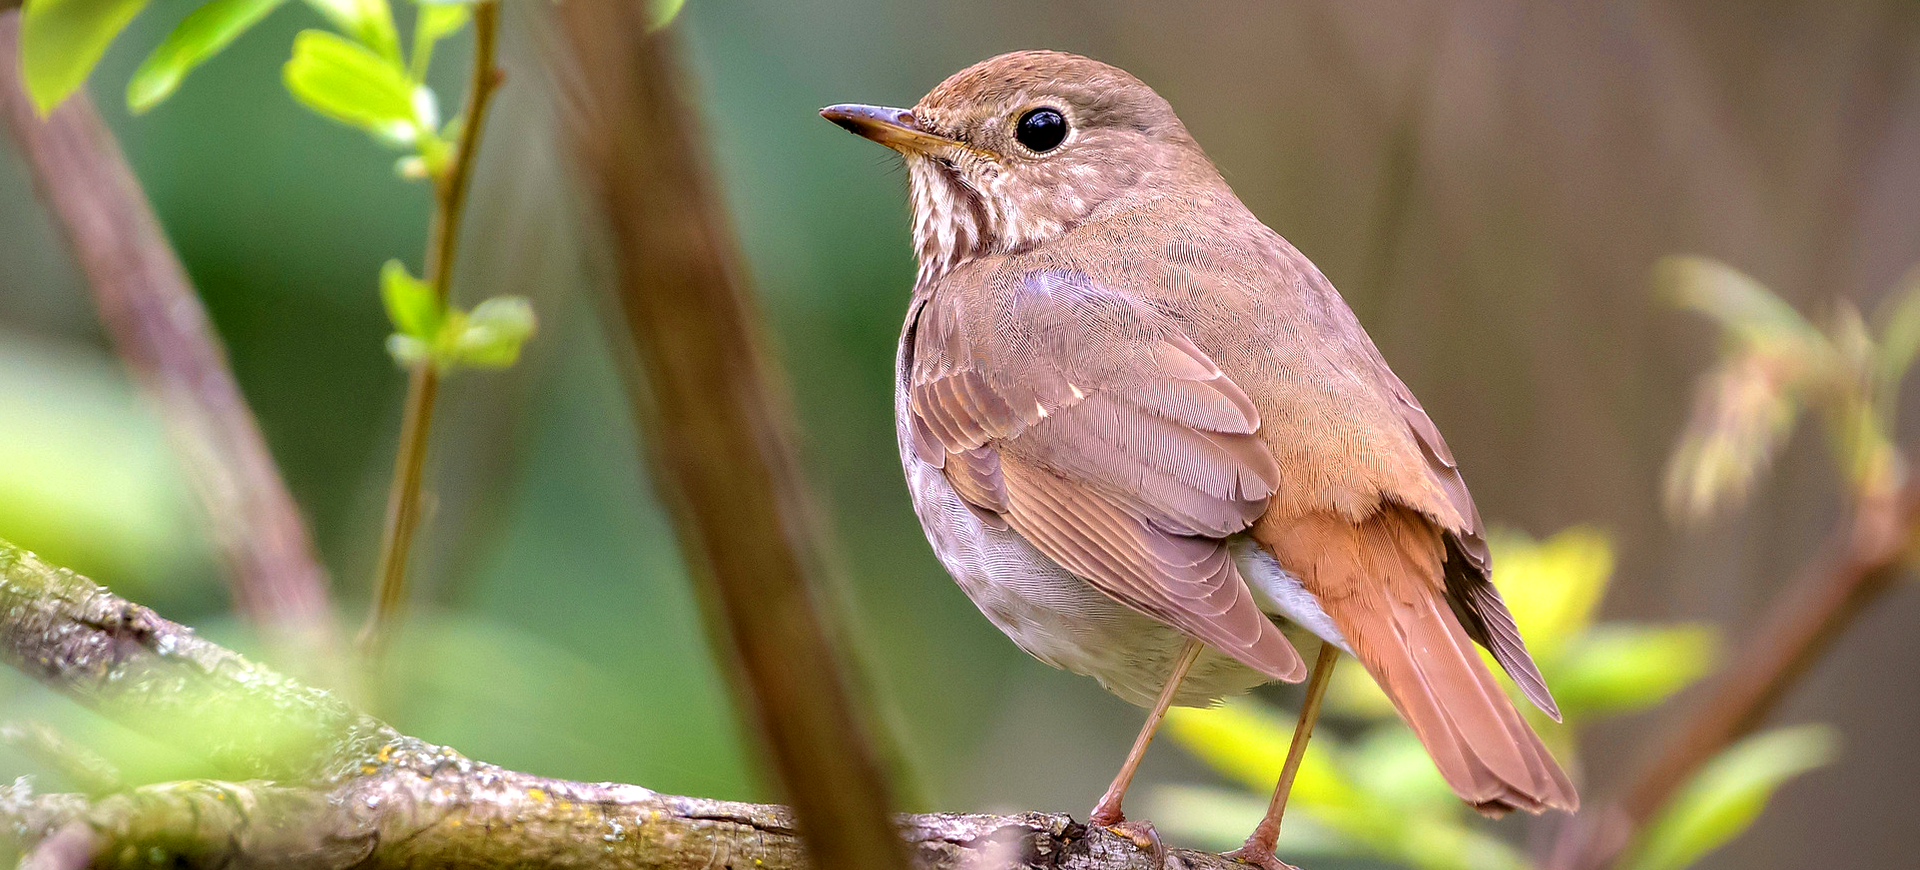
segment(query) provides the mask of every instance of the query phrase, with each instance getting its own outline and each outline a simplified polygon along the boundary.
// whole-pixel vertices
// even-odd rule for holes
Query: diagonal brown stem
[[[1711,693],[1676,730],[1659,756],[1631,781],[1622,798],[1575,818],[1561,831],[1547,866],[1556,870],[1592,870],[1612,864],[1628,848],[1639,831],[1705,763],[1726,746],[1756,730],[1774,708],[1854,621],[1907,571],[1920,533],[1920,486],[1909,485],[1904,491],[1864,497],[1855,505],[1852,520],[1836,532],[1826,547],[1827,558],[1809,566],[1800,578],[1774,598],[1758,632],[1729,661],[1736,664],[1717,678]]]
[[[733,680],[736,702],[761,739],[777,781],[794,805],[817,868],[876,870],[905,866],[905,855],[890,823],[891,788],[853,670],[847,666],[826,539],[793,447],[790,400],[721,202],[708,172],[697,106],[686,98],[674,31],[651,32],[643,4],[574,2],[550,7],[559,26],[545,52],[559,82],[566,130],[606,232],[613,274],[608,289],[621,316],[619,338],[634,355],[624,372],[642,442],[700,595],[718,657]]]
[[[17,13],[0,13],[0,115],[33,173],[34,180],[87,277],[102,318],[120,354],[166,424],[174,449],[206,515],[226,567],[237,609],[262,635],[283,645],[290,661],[332,662],[326,652],[338,641],[324,573],[304,519],[285,483],[231,371],[222,343],[123,153],[83,92],[73,94],[44,119],[37,116],[20,83]]]

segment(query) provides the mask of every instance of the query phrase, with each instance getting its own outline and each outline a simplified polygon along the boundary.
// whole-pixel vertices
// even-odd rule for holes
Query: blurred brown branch
[[[639,366],[629,368],[637,423],[702,596],[723,661],[733,665],[738,699],[762,736],[781,785],[798,812],[817,866],[861,870],[905,866],[888,817],[890,791],[872,735],[843,658],[844,643],[829,600],[821,530],[791,447],[789,397],[765,342],[761,319],[721,205],[706,170],[699,109],[685,98],[673,32],[650,33],[644,4],[570,3],[554,7],[558,34],[546,47],[587,189],[599,202],[616,268],[612,284]]]
[[[1850,521],[1834,532],[1821,557],[1809,565],[1795,582],[1775,596],[1757,632],[1728,660],[1734,664],[1717,678],[1708,696],[1680,723],[1656,760],[1641,770],[1615,802],[1590,810],[1564,827],[1548,866],[1560,870],[1593,870],[1613,864],[1633,842],[1636,835],[1699,770],[1722,749],[1756,730],[1784,697],[1858,617],[1908,571],[1920,536],[1920,486],[1910,483],[1897,493],[1870,489],[1856,501]]]
[[[121,355],[167,425],[174,450],[208,517],[240,612],[262,633],[306,661],[331,661],[311,656],[334,646],[335,630],[325,575],[300,510],[292,498],[230,370],[222,344],[127,161],[84,93],[76,93],[44,119],[37,117],[20,81],[19,12],[0,12],[0,113],[92,288],[99,311]]]
[[[0,660],[129,727],[208,757],[230,781],[202,780],[150,785],[93,799],[71,794],[34,794],[24,782],[0,789],[0,840],[30,850],[39,866],[119,866],[333,868],[446,867],[675,868],[750,867],[773,870],[808,866],[790,811],[782,807],[664,795],[633,785],[563,781],[505,770],[412,737],[350,708],[332,695],[288,680],[88,581],[0,541]],[[1077,824],[1064,815],[1027,813],[1011,815],[930,814],[895,818],[888,828],[926,870],[1044,866],[1061,870],[1150,870],[1164,859],[1105,829]],[[1222,870],[1241,865],[1210,854],[1179,851],[1172,855],[1194,870]]]

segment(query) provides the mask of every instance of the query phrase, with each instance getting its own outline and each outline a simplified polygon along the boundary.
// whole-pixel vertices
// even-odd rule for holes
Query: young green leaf
[[[1268,801],[1266,796],[1253,792],[1201,786],[1167,785],[1154,788],[1148,795],[1145,816],[1153,819],[1161,834],[1200,847],[1223,850],[1238,847],[1264,814]],[[1325,827],[1306,813],[1288,815],[1280,832],[1276,851],[1292,860],[1308,857],[1351,857],[1362,854],[1358,844],[1338,831]]]
[[[434,341],[445,319],[444,307],[429,285],[413,277],[398,260],[389,260],[382,268],[380,282],[382,299],[396,332],[427,342]]]
[[[1366,796],[1367,801],[1376,802],[1389,811],[1448,813],[1458,804],[1458,800],[1413,732],[1398,720],[1381,724],[1368,730],[1347,754],[1346,768],[1355,784]]]
[[[1169,712],[1165,725],[1174,739],[1218,772],[1258,792],[1272,789],[1290,744],[1293,727],[1292,719],[1259,702],[1239,699],[1211,709],[1175,708]],[[1359,794],[1333,760],[1341,754],[1340,745],[1331,733],[1316,734],[1297,774],[1292,795],[1304,805],[1346,805],[1360,800]]]
[[[509,367],[516,361],[522,346],[535,330],[535,318],[530,304],[524,297],[506,296],[485,300],[467,314],[466,321],[455,342],[454,355],[458,365],[495,369]]]
[[[382,58],[396,65],[401,62],[397,31],[389,0],[306,0],[307,4],[318,12],[344,34],[356,40]]]
[[[295,36],[293,55],[282,71],[287,89],[301,102],[322,115],[363,128],[387,138],[410,142],[415,130],[411,86],[400,68],[363,46],[326,31],[306,30]]]
[[[20,35],[20,60],[26,91],[38,111],[44,115],[81,85],[113,40],[147,4],[148,0],[26,0],[22,13]]]
[[[1789,779],[1829,763],[1836,752],[1837,738],[1831,728],[1821,724],[1771,730],[1742,740],[1713,758],[1671,802],[1650,826],[1626,866],[1632,870],[1681,870],[1740,834],[1755,821],[1774,792]]]
[[[1756,280],[1721,261],[1702,256],[1669,256],[1655,265],[1654,283],[1677,304],[1718,320],[1738,338],[1757,343],[1796,342],[1824,342],[1820,332],[1792,307]]]
[[[676,18],[685,6],[685,0],[649,0],[646,4],[647,22],[647,31],[652,32],[660,30],[670,25]]]
[[[1803,406],[1795,386],[1800,375],[1790,360],[1761,352],[1735,352],[1698,380],[1692,417],[1668,463],[1663,488],[1666,507],[1676,517],[1700,520],[1721,507],[1744,498],[1790,435]]]
[[[461,29],[470,19],[470,7],[464,3],[423,3],[419,5],[416,27],[417,39],[437,41],[453,34]]]
[[[1693,624],[1649,626],[1608,623],[1591,628],[1573,640],[1551,664],[1550,681],[1564,713],[1571,718],[1600,713],[1622,713],[1653,706],[1711,671],[1717,660],[1719,635],[1713,626]]]
[[[145,60],[134,74],[128,86],[127,103],[134,113],[145,112],[170,96],[189,72],[216,54],[287,0],[212,0],[188,15]]]
[[[433,55],[435,44],[440,40],[456,32],[471,19],[470,7],[464,3],[444,3],[420,2],[414,28],[413,45],[409,65],[409,75],[413,81],[420,82],[424,80]]]
[[[1920,350],[1920,269],[1916,269],[1906,276],[1875,319],[1880,324],[1881,338],[1879,347],[1876,386],[1884,425],[1890,425],[1894,403],[1900,384]]]
[[[427,343],[413,336],[399,333],[394,333],[389,335],[386,341],[386,350],[401,368],[412,368],[425,362],[432,357],[431,349]]]
[[[1603,532],[1576,526],[1537,542],[1523,534],[1497,530],[1490,540],[1496,567],[1493,578],[1536,658],[1543,660],[1553,658],[1559,647],[1586,627],[1610,580],[1615,563],[1611,541]]]

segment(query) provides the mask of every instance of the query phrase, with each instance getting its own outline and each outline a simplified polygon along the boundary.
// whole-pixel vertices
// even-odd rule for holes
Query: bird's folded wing
[[[914,449],[922,459],[941,468],[958,494],[988,522],[1013,528],[1045,554],[1120,602],[1166,622],[1277,679],[1299,680],[1306,670],[1297,653],[1255,603],[1224,543],[1225,537],[1242,531],[1260,516],[1278,484],[1279,467],[1256,434],[1261,420],[1251,400],[1168,317],[1150,306],[1076,272],[1048,271],[980,278],[978,285],[947,284],[923,308],[914,329],[909,397]]]

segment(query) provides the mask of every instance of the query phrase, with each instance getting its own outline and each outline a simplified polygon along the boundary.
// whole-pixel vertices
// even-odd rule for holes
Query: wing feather
[[[1225,542],[1259,517],[1279,484],[1279,467],[1257,436],[1260,415],[1248,396],[1167,317],[1077,273],[1036,272],[930,299],[917,326],[908,397],[915,451],[941,469],[962,499],[986,520],[1012,527],[1046,555],[1114,599],[1178,628],[1276,679],[1302,680],[1306,669],[1297,652],[1255,602]]]

